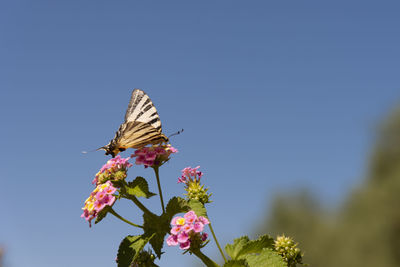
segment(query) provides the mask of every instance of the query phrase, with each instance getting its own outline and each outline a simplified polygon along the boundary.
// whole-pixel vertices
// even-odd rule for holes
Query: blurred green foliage
[[[281,234],[292,236],[305,254],[303,262],[307,263],[312,267],[336,267],[340,266],[359,267],[400,267],[400,124],[400,107],[383,122],[378,131],[377,139],[370,158],[369,166],[363,183],[353,190],[341,206],[332,211],[319,206],[317,201],[308,192],[300,192],[292,196],[281,195],[276,198],[266,222],[261,228],[260,233]]]

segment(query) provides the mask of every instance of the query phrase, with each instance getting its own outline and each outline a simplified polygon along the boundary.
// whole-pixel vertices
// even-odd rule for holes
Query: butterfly
[[[162,132],[161,122],[156,109],[148,95],[142,90],[138,89],[134,89],[125,115],[125,121],[120,126],[113,139],[106,145],[100,148],[106,151],[105,155],[110,155],[114,158],[118,153],[127,149],[128,148],[133,148],[138,149],[150,144],[154,144],[167,143],[169,140]]]

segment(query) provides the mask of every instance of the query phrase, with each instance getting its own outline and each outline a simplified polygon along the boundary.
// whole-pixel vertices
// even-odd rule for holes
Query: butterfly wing
[[[135,89],[132,94],[125,116],[125,121],[119,128],[115,136],[108,145],[104,147],[107,153],[114,156],[119,153],[119,152],[128,148],[140,148],[149,144],[157,144],[163,142],[168,142],[168,138],[162,133],[161,122],[157,111],[152,102],[146,93],[139,89]]]
[[[128,122],[121,125],[117,133],[120,132],[120,136],[118,137],[118,141],[119,147],[126,149],[127,148],[140,148],[149,144],[155,144],[163,142],[167,140],[165,136],[158,130],[149,124],[141,122],[136,121],[134,122]]]
[[[125,122],[140,122],[144,123],[149,124],[156,129],[161,133],[161,122],[159,116],[155,107],[148,95],[143,91],[139,89],[135,89],[132,93],[131,99],[129,104],[125,116]]]

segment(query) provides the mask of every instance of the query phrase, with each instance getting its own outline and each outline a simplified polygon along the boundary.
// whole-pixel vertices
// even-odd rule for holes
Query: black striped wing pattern
[[[113,157],[121,151],[123,151],[128,148],[133,148],[137,149],[145,146],[149,144],[158,144],[164,142],[168,142],[168,139],[162,132],[161,122],[159,116],[155,107],[148,95],[143,91],[139,89],[135,89],[132,94],[125,116],[125,121],[119,128],[115,136],[108,145],[102,147],[106,152],[106,154],[111,154]]]

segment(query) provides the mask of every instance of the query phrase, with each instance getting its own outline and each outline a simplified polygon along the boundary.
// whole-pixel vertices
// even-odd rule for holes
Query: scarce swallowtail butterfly
[[[105,155],[112,155],[113,158],[120,152],[130,148],[138,149],[150,144],[159,144],[164,142],[168,142],[168,139],[162,132],[161,122],[157,111],[148,95],[143,91],[139,89],[134,89],[125,116],[125,121],[120,126],[113,139],[106,145],[100,148],[106,151]]]

